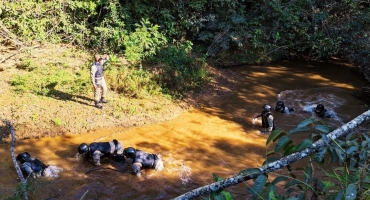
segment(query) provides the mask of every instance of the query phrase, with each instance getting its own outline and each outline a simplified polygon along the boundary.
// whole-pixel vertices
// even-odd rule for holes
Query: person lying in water
[[[158,171],[162,171],[164,169],[164,165],[160,155],[151,153],[147,153],[143,151],[136,149],[132,147],[129,147],[124,149],[124,153],[125,157],[132,160],[132,174],[139,176],[141,175],[141,169],[143,168],[150,169],[154,169]]]
[[[288,108],[290,107],[285,106],[283,101],[278,101],[275,107],[275,111],[283,113],[288,114],[293,111],[295,110],[292,108]]]
[[[84,155],[86,159],[88,159],[92,158],[94,165],[98,166],[101,165],[101,158],[105,157],[109,157],[113,158],[118,162],[122,161],[123,163],[124,159],[123,148],[122,144],[115,139],[113,141],[107,142],[94,142],[89,145],[85,143],[80,144],[78,148],[78,153],[76,157],[76,161],[77,160],[79,155]]]
[[[37,178],[42,176],[55,178],[59,177],[58,173],[62,171],[63,171],[63,169],[59,167],[52,165],[46,165],[38,159],[33,157],[27,152],[21,152],[16,158],[17,161],[20,161],[21,165],[21,170],[26,177]]]

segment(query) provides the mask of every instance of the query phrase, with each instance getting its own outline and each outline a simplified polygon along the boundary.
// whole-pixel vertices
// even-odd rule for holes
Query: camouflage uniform
[[[123,148],[121,144],[116,140],[114,140],[110,142],[95,142],[90,144],[89,147],[89,151],[87,154],[87,156],[91,155],[92,158],[95,165],[99,166],[101,163],[100,164],[101,157],[113,157],[118,161],[122,161],[124,157],[123,154]]]
[[[139,175],[141,174],[140,170],[142,169],[140,168],[154,169],[158,171],[162,171],[164,169],[164,165],[160,155],[147,153],[143,151],[139,150],[135,150],[134,154],[127,156],[127,157],[132,159],[133,164],[132,165],[132,169],[134,174]]]
[[[99,104],[101,103],[106,103],[105,98],[108,89],[107,88],[106,82],[104,78],[104,70],[103,65],[109,60],[109,56],[107,55],[101,56],[96,54],[94,63],[91,67],[90,73],[91,81],[94,87],[94,98],[95,106],[99,108],[103,107]]]

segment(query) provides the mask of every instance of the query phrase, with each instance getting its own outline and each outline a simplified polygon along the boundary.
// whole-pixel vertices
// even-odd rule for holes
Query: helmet
[[[270,111],[271,108],[272,107],[267,104],[266,104],[262,107],[263,109],[263,111]]]
[[[81,143],[83,144],[79,145],[78,150],[79,154],[83,154],[88,152],[89,148],[87,144],[85,143]]]
[[[124,154],[128,157],[133,158],[134,157],[135,149],[133,147],[129,147],[124,149]]]
[[[315,109],[315,113],[319,114],[323,112],[325,110],[324,105],[320,104],[319,103]]]
[[[29,157],[30,159],[30,154],[28,152],[24,152],[20,154],[16,157],[16,160],[18,160],[22,163],[24,163]]]
[[[278,101],[275,108],[276,111],[280,111],[284,110],[284,106],[285,108],[284,103],[283,101]]]

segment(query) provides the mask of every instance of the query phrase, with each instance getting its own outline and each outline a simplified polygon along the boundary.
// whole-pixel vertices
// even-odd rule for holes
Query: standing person
[[[86,159],[92,158],[95,165],[98,166],[102,163],[100,163],[102,157],[112,157],[117,161],[123,161],[124,159],[124,151],[122,146],[121,143],[114,139],[113,141],[109,142],[94,142],[89,145],[85,143],[80,144],[78,148],[78,154],[83,155],[84,155]]]
[[[268,133],[269,133],[273,130],[275,130],[275,125],[274,118],[271,112],[271,106],[267,104],[264,104],[262,108],[262,112],[260,114],[253,118],[253,120],[255,120],[259,117],[262,117],[262,126],[263,128],[267,128]]]
[[[24,174],[28,177],[29,176],[33,178],[37,178],[43,176],[48,177],[52,177],[57,178],[60,171],[63,171],[62,168],[52,165],[46,165],[42,162],[36,158],[31,157],[31,156],[28,152],[24,152],[19,154],[16,158],[16,160],[21,162],[20,163],[22,164],[21,169]]]
[[[127,147],[129,148],[125,148],[124,153],[126,157],[132,159],[132,171],[134,175],[141,176],[141,171],[140,173],[141,168],[154,169],[158,171],[162,171],[164,168],[163,162],[160,155],[147,153],[143,151],[136,149],[132,147]]]
[[[293,111],[295,110],[293,108],[289,108],[285,106],[283,101],[278,101],[275,107],[275,111],[283,113],[288,114]]]
[[[95,107],[101,109],[102,109],[102,105],[99,103],[107,103],[107,99],[106,101],[105,96],[106,94],[108,89],[107,88],[106,82],[104,78],[104,70],[103,66],[105,62],[109,60],[109,56],[107,55],[100,55],[96,54],[95,57],[95,61],[91,67],[91,69],[90,73],[91,79],[94,89],[94,99]]]

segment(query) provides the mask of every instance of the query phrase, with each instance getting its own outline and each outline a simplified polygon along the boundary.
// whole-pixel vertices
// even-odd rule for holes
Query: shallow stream
[[[38,158],[46,164],[59,166],[64,169],[59,178],[50,180],[45,178],[34,180],[34,190],[30,192],[30,199],[158,199],[171,199],[191,190],[213,182],[212,173],[224,178],[233,176],[243,169],[258,167],[263,163],[267,150],[265,143],[268,136],[263,134],[264,130],[260,129],[260,121],[253,123],[252,118],[261,111],[262,105],[266,103],[274,107],[278,100],[283,100],[286,106],[294,108],[294,112],[289,115],[273,112],[277,127],[287,131],[295,127],[303,120],[314,116],[309,108],[323,102],[327,109],[335,114],[334,118],[321,120],[335,129],[345,123],[364,112],[366,108],[356,99],[352,96],[352,92],[357,88],[367,85],[363,77],[344,66],[325,63],[313,66],[306,63],[285,61],[275,65],[265,66],[248,66],[233,68],[234,72],[241,76],[241,80],[232,88],[230,93],[205,97],[198,103],[198,107],[182,114],[177,118],[171,121],[159,124],[138,127],[127,130],[116,129],[102,130],[86,133],[65,135],[57,137],[16,141],[16,154],[25,151]],[[129,165],[108,160],[103,160],[101,167],[96,167],[81,159],[75,163],[74,159],[79,143],[103,142],[110,141],[116,139],[123,143],[124,147],[131,146],[147,152],[161,154],[165,165],[165,170],[161,172],[153,170],[144,170],[143,177],[137,177],[130,174]],[[7,197],[11,194],[12,189],[19,181],[10,156],[9,144],[0,144],[0,199]],[[226,189],[232,194],[234,199],[247,199],[246,187],[253,182],[246,182]],[[303,140],[310,135],[297,135],[295,140]]]

